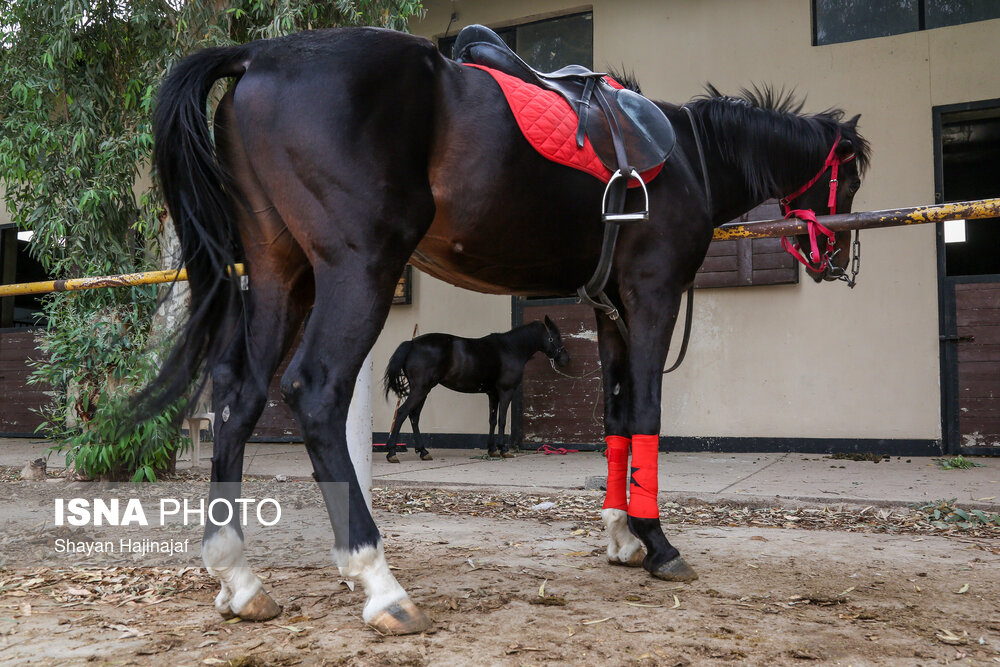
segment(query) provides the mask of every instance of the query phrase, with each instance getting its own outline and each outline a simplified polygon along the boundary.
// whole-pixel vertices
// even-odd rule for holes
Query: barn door
[[[939,292],[941,354],[942,430],[946,452],[955,453],[1000,455],[1000,251],[1000,219],[948,222],[938,230]],[[1000,186],[995,177],[995,166],[1000,158],[1000,100],[935,108],[937,199],[939,203],[1000,196]]]
[[[550,317],[560,330],[563,343],[570,356],[570,363],[557,374],[543,354],[536,354],[526,365],[520,400],[512,406],[511,430],[515,443],[520,434],[527,449],[545,445],[587,447],[603,445],[603,398],[595,320],[592,308],[577,303],[577,299],[515,299],[513,308],[515,325]]]

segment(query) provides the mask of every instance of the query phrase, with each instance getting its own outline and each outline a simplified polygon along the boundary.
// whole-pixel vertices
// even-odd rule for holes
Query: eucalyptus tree
[[[152,145],[150,118],[159,82],[174,62],[197,48],[277,36],[301,30],[342,25],[374,25],[405,30],[409,19],[423,10],[415,0],[0,0],[0,179],[11,218],[21,229],[33,231],[31,252],[54,278],[136,272],[155,266],[159,260],[161,231],[168,220],[148,169]],[[165,468],[178,444],[178,406],[126,433],[120,433],[120,409],[126,397],[151,376],[157,355],[149,333],[157,301],[155,288],[137,288],[55,294],[45,299],[45,328],[38,338],[43,358],[36,362],[32,380],[52,386],[53,400],[45,409],[44,434],[54,439],[86,474],[153,479],[156,470]]]

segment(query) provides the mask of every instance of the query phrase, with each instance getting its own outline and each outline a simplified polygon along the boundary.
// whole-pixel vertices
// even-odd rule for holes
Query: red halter
[[[821,177],[829,167],[831,171],[829,186],[828,208],[830,214],[836,214],[836,199],[838,183],[838,173],[840,164],[855,159],[853,154],[842,161],[836,153],[842,135],[838,131],[830,151],[820,171],[808,182],[794,193],[780,200],[786,218],[794,217],[806,221],[811,244],[810,257],[812,264],[803,256],[799,244],[791,241],[786,237],[781,238],[783,247],[809,270],[817,273],[824,272],[832,255],[831,250],[835,243],[835,233],[817,221],[815,212],[808,209],[791,209],[790,202],[809,190]],[[827,237],[827,251],[821,257],[817,243],[817,231]]]

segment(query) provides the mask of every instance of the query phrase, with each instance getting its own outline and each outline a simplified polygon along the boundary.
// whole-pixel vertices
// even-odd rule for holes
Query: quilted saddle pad
[[[515,77],[494,69],[466,62],[465,66],[477,68],[489,74],[497,83],[501,89],[524,137],[539,154],[551,161],[583,171],[606,183],[611,179],[612,172],[603,165],[586,136],[582,148],[578,148],[576,139],[578,119],[569,104],[558,93],[540,88]],[[662,164],[639,175],[647,183],[661,171]],[[608,76],[604,78],[609,84],[618,88],[623,87]],[[628,187],[638,187],[638,183],[632,181]]]

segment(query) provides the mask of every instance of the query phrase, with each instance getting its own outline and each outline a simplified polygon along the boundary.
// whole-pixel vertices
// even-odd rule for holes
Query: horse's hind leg
[[[426,396],[416,404],[410,411],[409,417],[413,434],[414,444],[415,451],[419,454],[421,460],[426,461],[434,460],[432,456],[423,444],[423,437],[419,430],[419,420],[422,409],[426,400]]]
[[[385,261],[377,276],[369,265],[314,266],[317,285],[326,285],[327,289],[317,290],[317,298],[300,346],[282,380],[282,392],[293,409],[304,435],[307,449],[327,504],[335,534],[334,558],[344,577],[362,580],[368,595],[362,617],[383,634],[421,633],[431,622],[412,602],[391,573],[385,558],[380,535],[366,502],[347,448],[345,427],[348,407],[361,363],[374,342],[387,314],[396,280],[409,253],[407,249],[397,262]]]
[[[252,215],[241,205],[237,206],[249,275],[249,291],[244,293],[244,319],[234,316],[232,337],[212,369],[214,405],[217,413],[212,469],[211,500],[224,499],[233,507],[240,493],[245,444],[266,404],[269,383],[301,324],[312,298],[312,283],[303,253],[287,233],[284,223],[260,191],[236,141],[226,141],[225,128],[215,134],[227,155],[229,167],[256,213]],[[207,520],[202,549],[203,560],[209,572],[220,581],[221,589],[215,601],[216,609],[225,617],[239,616],[247,620],[265,620],[280,614],[280,609],[263,590],[259,579],[251,571],[244,554],[243,536],[238,520],[220,527]],[[217,116],[221,124],[231,107],[224,101]]]
[[[642,565],[645,553],[642,543],[629,531],[627,511],[627,483],[628,461],[631,437],[628,426],[630,398],[630,386],[628,356],[628,348],[615,323],[599,311],[595,311],[604,389],[604,410],[606,453],[608,471],[605,501],[602,510],[602,517],[608,537],[607,558],[610,564],[637,567]]]
[[[411,381],[409,394],[397,411],[387,442],[387,460],[392,463],[399,463],[396,453],[396,444],[399,438],[399,431],[408,417],[416,430],[416,424],[413,419],[413,409],[418,405],[422,407],[429,389]],[[416,412],[419,420],[419,407]],[[417,432],[413,437],[416,443]]]

